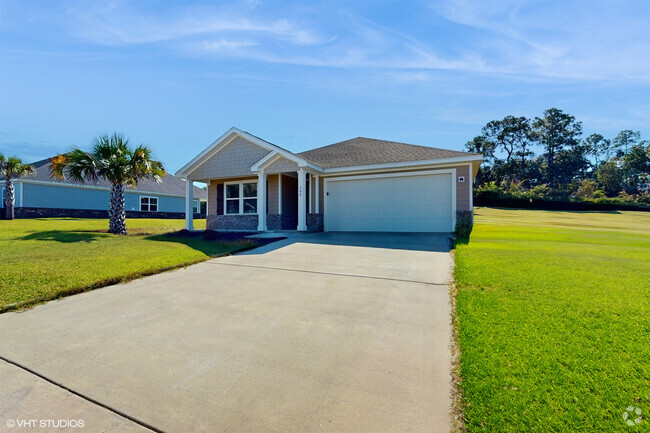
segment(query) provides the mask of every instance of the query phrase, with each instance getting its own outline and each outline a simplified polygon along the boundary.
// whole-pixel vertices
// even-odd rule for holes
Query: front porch
[[[277,231],[316,232],[323,231],[322,177],[298,168],[295,172],[269,173],[265,171],[258,172],[257,177],[250,177],[213,179],[208,181],[208,206],[206,220],[206,229],[218,231],[243,231],[258,232]],[[186,228],[193,231],[193,221],[191,213],[186,213]],[[191,189],[192,181],[188,181],[188,189]],[[264,184],[264,189],[258,186]]]

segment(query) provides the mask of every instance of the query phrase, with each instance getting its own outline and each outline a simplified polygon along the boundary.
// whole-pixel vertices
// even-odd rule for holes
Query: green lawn
[[[466,424],[470,432],[611,432],[650,431],[650,212],[562,212],[481,208],[476,210],[475,226],[469,243],[459,245],[456,250],[457,308],[461,353],[461,372]],[[628,406],[640,407],[645,418],[639,426],[627,427],[621,415]]]
[[[0,221],[0,312],[7,309],[8,305],[46,300],[85,289],[140,276],[183,264],[200,261],[213,256],[231,252],[251,245],[243,242],[231,243],[212,241],[205,241],[200,238],[168,237],[161,234],[182,229],[184,225],[184,220],[140,219],[127,219],[128,236],[118,236],[105,233],[108,227],[108,221],[103,219],[49,218],[45,219],[22,219],[11,221]],[[194,228],[205,228],[205,220],[197,220]]]

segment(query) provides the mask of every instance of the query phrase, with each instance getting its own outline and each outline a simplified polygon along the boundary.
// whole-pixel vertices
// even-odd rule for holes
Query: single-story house
[[[194,180],[208,184],[207,228],[219,231],[276,231],[280,230],[321,231],[438,232],[453,232],[458,212],[473,212],[472,184],[482,160],[483,155],[360,137],[299,153],[294,153],[237,128],[231,128],[175,174],[188,180],[188,190]],[[186,228],[192,229],[192,213],[186,213]]]
[[[107,218],[111,185],[108,181],[101,180],[95,184],[75,184],[67,178],[61,181],[52,179],[50,175],[50,158],[30,164],[37,172],[33,175],[14,179],[15,197],[15,218],[44,217],[96,217]],[[169,218],[184,218],[186,213],[186,181],[169,174],[159,183],[148,180],[140,181],[136,188],[125,188],[125,209],[128,217]],[[198,218],[205,215],[207,203],[207,191],[192,185],[190,206],[194,217]],[[5,186],[4,177],[0,177],[0,188],[2,197],[0,208],[4,208]],[[0,209],[0,215],[4,218],[4,209]]]

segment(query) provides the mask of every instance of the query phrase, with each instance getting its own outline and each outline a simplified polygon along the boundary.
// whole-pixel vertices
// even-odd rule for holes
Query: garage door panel
[[[448,173],[443,174],[427,174],[380,178],[350,179],[328,181],[328,191],[326,213],[326,229],[330,231],[390,231],[413,232],[447,232],[452,230],[452,176]]]

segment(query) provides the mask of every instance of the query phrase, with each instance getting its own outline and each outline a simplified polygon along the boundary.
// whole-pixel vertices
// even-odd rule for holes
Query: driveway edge
[[[451,433],[462,433],[467,432],[467,428],[465,424],[464,403],[462,389],[461,385],[462,381],[460,360],[461,356],[461,351],[459,341],[459,334],[458,330],[459,324],[456,306],[456,296],[458,292],[455,276],[455,249],[451,249],[450,253],[452,260],[454,270],[451,274],[451,279],[449,283],[449,295],[451,307],[451,332],[452,336],[450,344],[451,356],[451,395],[452,399],[451,416]]]

